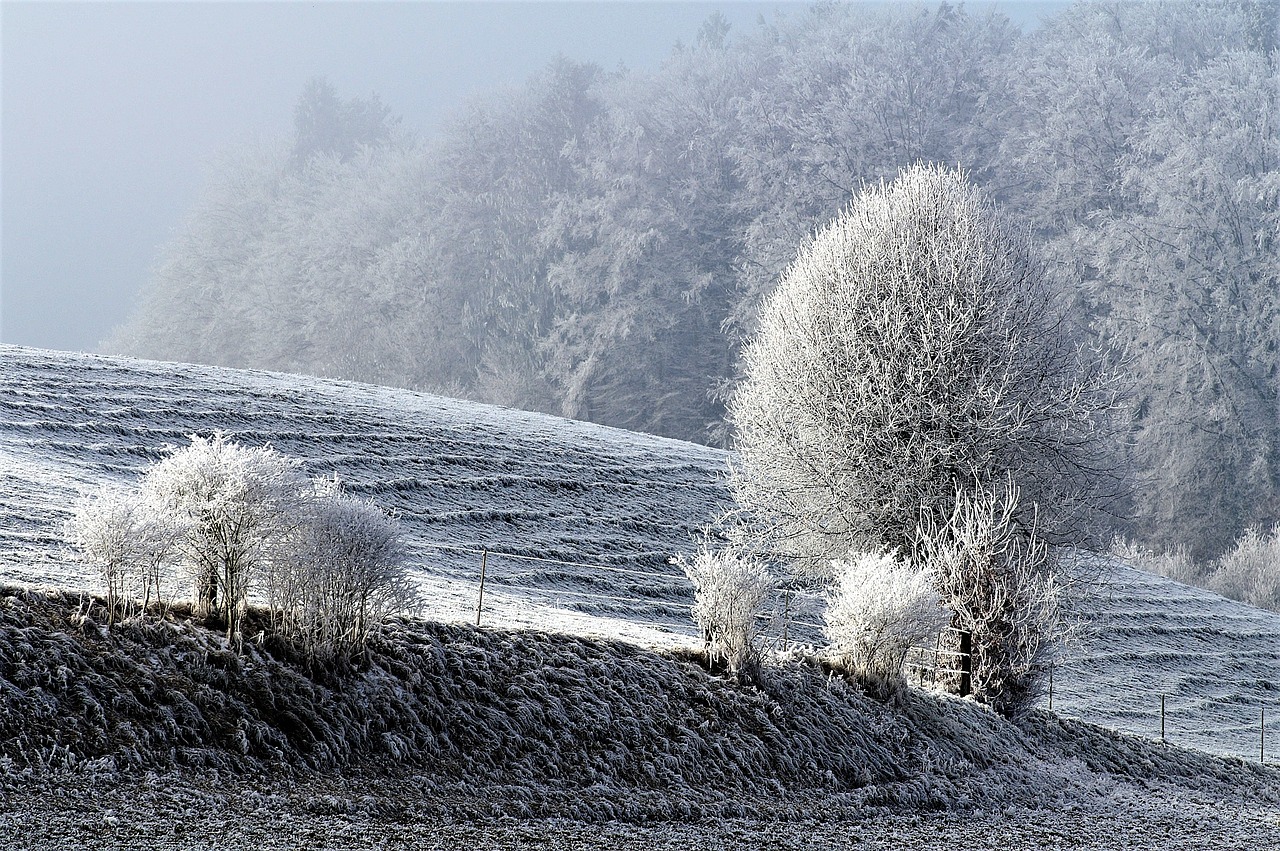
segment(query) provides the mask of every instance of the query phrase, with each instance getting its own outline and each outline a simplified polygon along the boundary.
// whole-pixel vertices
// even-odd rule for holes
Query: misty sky
[[[292,107],[309,77],[326,76],[342,98],[375,93],[413,130],[427,135],[470,95],[507,83],[518,84],[558,54],[611,67],[654,67],[677,41],[693,42],[701,23],[717,9],[740,31],[783,8],[794,15],[801,6],[777,2],[642,2],[146,3],[4,2],[0,4],[3,115],[0,136],[2,252],[0,256],[0,342],[59,349],[91,350],[125,319],[159,249],[195,202],[208,164],[219,151],[253,139],[287,136],[292,130]],[[1064,3],[998,3],[997,7],[1024,25]]]

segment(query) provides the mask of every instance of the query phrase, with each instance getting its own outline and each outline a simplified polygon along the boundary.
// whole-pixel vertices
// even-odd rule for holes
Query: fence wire
[[[492,599],[486,596],[479,611],[482,563],[486,595],[498,590],[506,594],[505,606],[523,600],[565,609],[579,617],[618,620],[694,644],[700,640],[691,616],[677,619],[674,612],[682,609],[687,616],[693,601],[693,583],[680,571],[643,571],[605,564],[506,552],[477,544],[430,544],[426,548],[472,556],[477,560],[473,578],[459,580],[472,589],[452,596],[456,604],[436,613],[458,620],[515,624],[520,620],[497,615]],[[800,589],[780,589],[774,593],[760,616],[760,639],[765,646],[785,649],[789,646],[822,647],[824,595]],[[1166,696],[1151,695],[1149,712],[1139,712],[1124,732],[1172,744],[1195,737],[1206,742],[1225,732],[1246,733],[1247,728],[1237,722],[1211,730],[1176,722],[1177,714]],[[912,647],[903,672],[918,687],[946,690],[964,668],[945,660],[962,660],[967,654],[947,647],[940,639],[936,647]],[[1280,752],[1280,743],[1273,744],[1271,726],[1280,722],[1280,706],[1268,714],[1264,706],[1258,711],[1256,749],[1250,754],[1234,754],[1268,764],[1275,764],[1273,753]],[[537,584],[539,580],[599,584],[599,575],[624,577],[654,583],[623,595],[556,585],[552,587]],[[493,570],[495,561],[574,568],[574,573],[558,577],[538,570]],[[1054,710],[1053,676],[1065,673],[1060,665],[1050,669],[1047,708]],[[546,613],[542,627],[565,626],[560,620]],[[661,555],[656,553],[638,553],[638,557]],[[1063,712],[1060,699],[1056,711]]]

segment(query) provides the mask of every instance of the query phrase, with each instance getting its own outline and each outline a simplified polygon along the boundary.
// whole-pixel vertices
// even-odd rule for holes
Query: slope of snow
[[[447,620],[474,620],[483,549],[487,549],[484,623],[623,635],[654,644],[693,633],[687,615],[691,592],[682,572],[667,562],[675,552],[692,550],[701,531],[728,499],[721,478],[725,455],[713,449],[579,422],[399,390],[278,374],[0,347],[0,577],[34,586],[93,587],[93,576],[61,551],[59,530],[80,492],[107,480],[134,481],[166,444],[185,444],[187,435],[223,430],[245,445],[272,444],[318,476],[336,472],[353,492],[400,516],[423,584],[426,616]]]
[[[552,417],[391,389],[287,375],[73,354],[0,346],[0,581],[71,588],[94,587],[93,577],[62,551],[59,528],[80,492],[104,481],[133,481],[166,444],[182,444],[187,434],[224,430],[247,445],[269,444],[302,460],[312,474],[338,473],[353,490],[398,513],[410,541],[428,618],[474,622],[482,548],[489,550],[483,619],[486,625],[520,626],[626,639],[653,647],[693,643],[689,584],[668,557],[695,549],[700,532],[728,503],[724,453],[704,447]],[[1158,739],[1161,693],[1166,697],[1166,739],[1224,755],[1257,759],[1259,712],[1268,711],[1268,751],[1280,758],[1280,617],[1108,561],[1100,594],[1086,606],[1094,615],[1090,633],[1055,674],[1054,711]],[[801,608],[801,619],[812,621],[819,615]]]
[[[1054,709],[1096,723],[1157,739],[1161,736],[1161,695],[1165,696],[1165,740],[1171,743],[1255,761],[1259,759],[1260,729],[1263,709],[1266,714],[1268,764],[1280,763],[1280,614],[1258,609],[1105,559],[1098,594],[1083,607],[1091,622],[1083,641],[1067,650],[1065,663],[1055,677]]]

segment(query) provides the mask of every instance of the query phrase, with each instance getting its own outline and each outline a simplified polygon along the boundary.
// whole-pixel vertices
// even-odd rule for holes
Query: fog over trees
[[[242,148],[218,163],[204,197],[158,260],[144,303],[106,348],[141,356],[318,374],[448,393],[702,442],[726,443],[725,406],[739,375],[741,345],[756,329],[758,307],[802,249],[864,186],[920,161],[957,167],[1025,222],[1072,314],[1100,349],[1124,353],[1136,386],[1128,408],[1128,447],[1138,487],[1116,528],[1158,549],[1183,544],[1201,558],[1223,552],[1245,527],[1280,522],[1280,93],[1276,0],[1078,4],[1026,34],[1002,17],[946,5],[878,8],[826,4],[737,33],[713,17],[693,45],[677,47],[656,71],[610,71],[558,57],[524,85],[475,100],[435,139],[414,138],[376,97],[347,99],[322,80],[309,85],[297,103],[294,139]]]

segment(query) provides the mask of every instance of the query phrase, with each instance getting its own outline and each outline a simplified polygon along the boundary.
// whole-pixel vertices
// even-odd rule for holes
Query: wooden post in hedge
[[[958,693],[961,698],[970,694],[972,689],[972,673],[973,669],[972,654],[972,634],[968,631],[960,631],[959,651],[960,655],[960,676]]]
[[[788,589],[784,589],[783,593],[784,605],[783,634],[782,632],[782,649],[785,653],[788,647],[789,629],[789,612],[790,594]]]
[[[481,626],[481,619],[487,563],[487,548],[482,549],[482,560],[480,576],[479,595],[476,616],[476,627]]]

